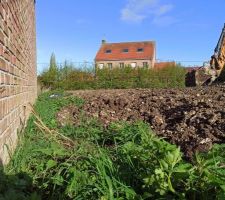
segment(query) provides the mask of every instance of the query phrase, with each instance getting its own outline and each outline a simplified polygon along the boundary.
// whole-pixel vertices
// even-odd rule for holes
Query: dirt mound
[[[213,143],[221,143],[225,142],[225,86],[218,86],[216,87],[211,87],[188,89],[179,90],[177,89],[127,90],[108,90],[74,92],[74,94],[83,98],[87,101],[86,102],[82,109],[87,116],[100,118],[98,119],[107,126],[111,121],[130,121],[143,120],[149,124],[156,134],[164,138],[171,143],[179,145],[187,158],[191,158],[194,152],[197,150],[201,152],[207,151],[211,148]],[[63,115],[62,112],[68,111],[76,122],[79,111],[77,109],[65,108],[59,114]],[[63,122],[62,116],[59,120]]]

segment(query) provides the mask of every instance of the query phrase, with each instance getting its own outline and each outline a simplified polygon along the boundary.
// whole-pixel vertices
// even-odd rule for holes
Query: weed
[[[148,125],[142,122],[138,122],[131,124],[125,122],[115,123],[111,124],[107,129],[101,124],[94,119],[82,120],[79,125],[58,127],[55,117],[56,113],[63,107],[71,104],[82,108],[83,100],[73,97],[67,97],[61,92],[57,92],[54,98],[50,98],[51,93],[46,93],[40,96],[34,108],[33,116],[29,119],[25,132],[25,136],[13,157],[11,162],[5,171],[5,179],[1,180],[0,192],[5,191],[4,185],[9,186],[10,177],[20,177],[19,174],[26,174],[30,179],[23,178],[22,185],[17,185],[18,179],[10,184],[21,199],[91,199],[89,200],[137,199],[225,199],[225,145],[215,145],[211,151],[206,154],[197,154],[192,164],[183,160],[182,155],[179,148],[158,137],[150,130]],[[67,145],[67,142],[72,140],[73,145]]]

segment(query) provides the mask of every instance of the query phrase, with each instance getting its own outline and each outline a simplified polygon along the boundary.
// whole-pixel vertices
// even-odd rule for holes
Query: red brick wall
[[[36,41],[35,18],[35,5],[34,0],[0,0],[0,161],[4,164],[9,161],[9,152],[12,153],[17,143],[18,134],[26,121],[29,113],[29,103],[33,103],[36,97],[37,89],[36,85],[37,81],[36,68]]]

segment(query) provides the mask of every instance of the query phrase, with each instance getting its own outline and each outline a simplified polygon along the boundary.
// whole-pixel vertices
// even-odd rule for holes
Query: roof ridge
[[[115,44],[121,44],[134,43],[157,43],[153,40],[149,41],[136,41],[130,42],[132,41],[128,42],[115,42],[107,43],[107,42],[102,44],[102,45]]]

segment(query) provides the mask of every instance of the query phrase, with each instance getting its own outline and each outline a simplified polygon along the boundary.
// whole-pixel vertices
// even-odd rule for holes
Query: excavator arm
[[[213,55],[211,58],[210,62],[208,62],[204,63],[204,66],[200,68],[199,69],[188,73],[186,77],[186,85],[189,86],[194,86],[209,85],[216,81],[220,79],[221,73],[224,69],[225,65],[225,23],[221,34]]]
[[[214,54],[211,59],[210,64],[213,70],[214,69],[218,71],[220,71],[224,68],[225,64],[225,25],[224,23],[224,27],[220,36],[220,38],[214,52]]]

